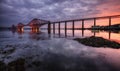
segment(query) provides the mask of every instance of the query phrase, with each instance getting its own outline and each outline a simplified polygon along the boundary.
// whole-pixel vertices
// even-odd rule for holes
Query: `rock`
[[[95,47],[107,47],[116,48],[120,48],[120,44],[116,42],[105,39],[101,37],[97,37],[91,36],[93,37],[83,38],[77,38],[73,39],[85,45]]]
[[[25,63],[25,59],[17,59],[17,60],[9,63],[7,67],[8,69],[8,71],[25,71],[25,65],[24,67]]]
[[[12,45],[6,45],[4,49],[2,49],[4,48],[0,49],[0,53],[3,54],[10,54],[14,52],[15,51],[15,47]]]
[[[15,50],[15,48],[10,49],[1,51],[2,54],[10,54],[14,52]]]
[[[35,61],[31,63],[36,66],[40,66],[41,64],[41,62],[39,61]]]
[[[0,61],[0,71],[6,71],[6,64],[4,62]]]

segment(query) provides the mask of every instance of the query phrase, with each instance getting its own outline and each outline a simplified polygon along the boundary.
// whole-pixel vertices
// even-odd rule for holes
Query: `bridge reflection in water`
[[[120,37],[119,35],[120,35],[120,30],[66,30],[66,31],[65,30],[60,30],[60,32],[58,32],[59,30],[56,31],[53,34],[56,35],[55,38],[59,37],[58,38],[69,38],[69,37],[90,37],[90,36],[100,36],[107,39],[111,39],[111,37],[112,35],[116,35],[117,36],[118,35]],[[104,34],[102,35],[102,34]],[[118,39],[120,39],[118,38]],[[74,32],[73,32],[74,31]],[[57,35],[56,34],[57,34]],[[113,38],[113,37],[112,37]]]
[[[102,37],[106,39],[113,40],[119,42],[120,42],[120,38],[119,40],[120,37],[119,34],[120,36],[120,31],[118,30],[112,30],[114,31],[106,30],[75,30],[65,29],[67,30],[62,29],[54,31],[53,29],[51,32],[51,33],[50,35],[47,31],[47,29],[43,29],[39,30],[41,29],[37,29],[25,30],[24,29],[20,31],[15,31],[19,34],[18,35],[22,37],[22,35],[27,34],[30,36],[30,39],[37,39],[35,40],[42,39],[57,38],[80,38],[84,37],[97,36]],[[14,31],[13,33],[15,33]],[[115,34],[115,38],[114,36]]]

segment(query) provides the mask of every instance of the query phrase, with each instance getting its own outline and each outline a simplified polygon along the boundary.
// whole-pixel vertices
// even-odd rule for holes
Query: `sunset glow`
[[[0,71],[120,71],[120,0],[0,0]]]
[[[32,0],[1,0],[0,3],[0,21],[0,26],[11,26],[12,24],[16,24],[15,25],[20,22],[25,23],[23,24],[28,24],[28,22],[34,18],[37,18],[52,21],[59,21],[64,20],[85,18],[94,17],[109,16],[116,15],[120,15],[120,0],[91,0],[93,1],[87,0],[56,0],[58,1],[54,0],[34,0],[36,1]],[[99,20],[97,25],[107,25],[107,22],[101,21],[100,23]],[[120,18],[117,18],[119,19],[113,21],[112,24],[115,24],[120,23]],[[88,26],[90,25],[85,25]],[[88,22],[87,24],[89,24]]]

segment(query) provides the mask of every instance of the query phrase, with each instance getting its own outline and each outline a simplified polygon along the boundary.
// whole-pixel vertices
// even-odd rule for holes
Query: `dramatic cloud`
[[[0,26],[11,26],[12,24],[16,24],[20,22],[22,22],[26,24],[31,20],[34,18],[44,19],[46,20],[55,21],[60,20],[73,19],[86,17],[97,16],[111,15],[120,14],[120,4],[119,6],[120,0],[89,0],[0,0]]]

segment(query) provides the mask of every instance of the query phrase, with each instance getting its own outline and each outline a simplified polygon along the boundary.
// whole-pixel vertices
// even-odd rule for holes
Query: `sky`
[[[16,25],[20,22],[25,23],[23,24],[28,24],[33,18],[37,18],[52,21],[58,21],[72,19],[86,18],[89,17],[103,16],[120,15],[120,0],[0,0],[0,27],[3,26],[11,26],[12,24]]]

